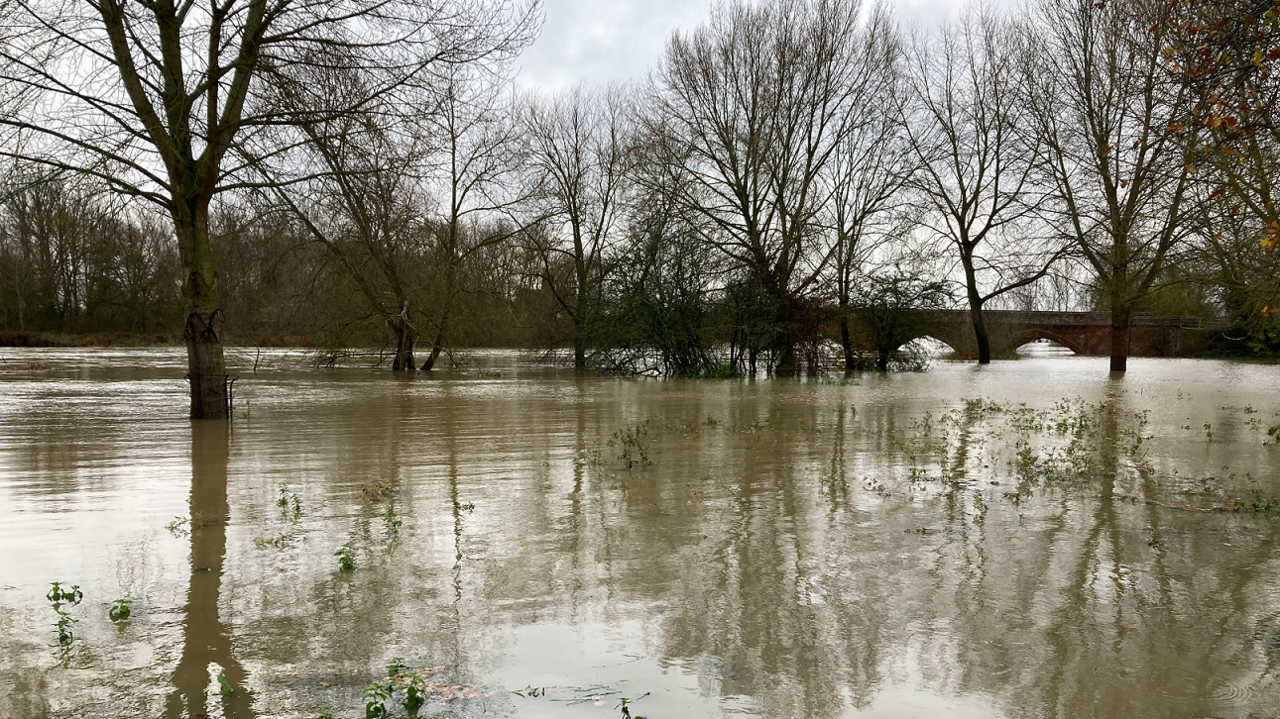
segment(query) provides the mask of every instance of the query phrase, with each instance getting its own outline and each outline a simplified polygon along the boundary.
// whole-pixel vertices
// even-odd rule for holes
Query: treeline
[[[0,217],[0,329],[154,332],[186,326],[187,336],[218,326],[209,310],[193,325],[192,297],[226,315],[227,339],[289,338],[331,348],[382,347],[395,370],[430,369],[450,347],[486,345],[571,349],[575,366],[668,375],[789,374],[836,351],[851,369],[869,349],[881,366],[909,333],[904,324],[914,310],[962,307],[970,312],[981,362],[992,358],[983,309],[1091,309],[1112,315],[1112,370],[1124,370],[1134,312],[1210,316],[1225,320],[1240,352],[1280,354],[1280,216],[1276,208],[1280,23],[1274,3],[1257,0],[1042,0],[1008,12],[975,3],[938,25],[906,28],[887,7],[850,0],[728,0],[700,28],[674,34],[648,80],[631,86],[579,87],[552,95],[518,93],[510,70],[537,30],[537,7],[498,2],[467,16],[469,32],[435,38],[397,57],[422,66],[389,79],[386,68],[344,58],[352,46],[331,42],[319,61],[296,55],[257,100],[262,123],[231,155],[207,206],[208,245],[217,280],[192,279],[200,244],[184,251],[184,210],[154,199],[158,175],[66,161],[23,144],[5,181]],[[9,53],[6,79],[28,90],[14,60],[33,66],[30,51]],[[13,113],[11,142],[41,136],[21,112]]]

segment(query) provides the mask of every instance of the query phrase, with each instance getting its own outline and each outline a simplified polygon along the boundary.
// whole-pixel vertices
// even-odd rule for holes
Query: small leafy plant
[[[298,494],[289,492],[287,484],[282,482],[278,484],[278,497],[275,504],[280,508],[282,517],[289,518],[295,525],[299,521],[302,515],[302,510],[300,498]]]
[[[109,618],[114,622],[122,622],[126,621],[130,618],[131,612],[130,604],[133,600],[121,598],[114,600],[108,611]]]
[[[59,618],[54,626],[58,634],[58,641],[60,645],[66,645],[72,642],[74,638],[71,628],[72,624],[77,621],[59,606],[53,607]]]
[[[218,681],[220,695],[224,697],[228,697],[234,694],[234,688],[226,677],[224,673],[219,672],[216,677],[217,683]]]
[[[385,704],[393,696],[393,688],[390,683],[374,682],[362,692],[365,700],[365,719],[385,719],[390,716]]]
[[[74,638],[72,626],[77,620],[70,616],[69,612],[64,609],[64,605],[77,605],[83,598],[83,594],[78,585],[72,585],[68,588],[56,581],[51,583],[51,590],[45,595],[58,617],[54,625],[58,635],[58,641],[60,645],[70,644]]]
[[[393,539],[398,538],[403,522],[396,513],[393,501],[388,501],[386,508],[381,516],[384,526],[384,536],[389,539]]]
[[[414,715],[426,702],[425,695],[416,684],[412,683],[406,687],[406,695],[403,704],[407,712]]]
[[[83,594],[78,585],[73,585],[69,588],[64,588],[61,583],[56,581],[51,583],[51,590],[47,593],[46,598],[55,605],[66,604],[77,605],[83,598]]]
[[[426,702],[426,694],[421,684],[423,680],[420,676],[410,671],[408,666],[402,657],[394,657],[387,667],[387,685],[393,694],[397,685],[403,686],[405,691],[403,705],[408,713],[415,714]]]
[[[334,554],[338,559],[339,569],[343,572],[353,572],[356,568],[355,554],[353,549],[347,545],[337,550]]]
[[[619,704],[614,708],[620,710],[622,719],[645,719],[645,717],[637,715],[633,717],[630,707],[640,699],[649,696],[647,692],[634,700],[624,696],[620,697]]]
[[[387,677],[394,678],[407,671],[409,667],[405,662],[403,658],[398,656],[393,658],[387,667]]]
[[[607,445],[611,447],[617,446],[622,449],[618,459],[626,463],[628,470],[636,465],[645,466],[651,464],[647,451],[648,448],[644,440],[647,435],[649,422],[645,421],[636,425],[620,429],[614,432]]]

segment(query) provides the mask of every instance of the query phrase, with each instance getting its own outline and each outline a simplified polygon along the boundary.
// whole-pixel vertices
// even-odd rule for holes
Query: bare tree
[[[911,151],[901,107],[889,107],[903,94],[902,55],[900,44],[891,36],[878,47],[879,57],[869,57],[867,61],[880,63],[873,81],[879,85],[869,96],[883,98],[883,102],[864,102],[851,107],[855,127],[837,147],[827,174],[831,185],[828,223],[834,236],[830,268],[833,282],[845,369],[850,372],[858,367],[850,324],[854,300],[861,296],[856,285],[863,280],[864,264],[878,247],[906,234],[916,221],[916,212],[903,200],[904,190],[918,170],[918,160]]]
[[[360,75],[341,67],[311,68],[300,82],[280,91],[278,99],[299,118],[292,125],[306,140],[293,152],[280,155],[278,175],[286,174],[288,166],[305,168],[306,176],[287,186],[276,186],[273,192],[338,264],[369,312],[385,326],[395,348],[392,370],[416,370],[415,349],[421,333],[432,323],[431,352],[422,367],[429,370],[438,358],[460,284],[461,265],[478,252],[516,233],[497,224],[519,196],[504,193],[504,179],[519,163],[513,118],[503,91],[509,89],[507,71],[510,51],[440,68],[399,90],[395,104],[354,112],[307,112],[306,108],[342,108],[368,92]]]
[[[1117,0],[1103,4],[1082,0],[1043,0],[1030,41],[1036,51],[1028,55],[1028,102],[1033,112],[1041,150],[1041,167],[1054,192],[1052,205],[1044,214],[1059,232],[1074,243],[1095,275],[1111,312],[1111,371],[1122,372],[1127,368],[1129,327],[1135,303],[1150,292],[1189,229],[1188,217],[1193,213],[1191,189],[1196,133],[1185,121],[1186,88],[1168,81],[1160,55],[1166,41],[1160,15],[1169,13],[1168,5],[1157,0]]]
[[[983,5],[967,6],[957,23],[945,24],[935,33],[917,36],[911,46],[908,111],[901,120],[920,167],[911,184],[921,205],[921,223],[951,247],[962,271],[980,364],[991,362],[990,342],[983,312],[985,303],[1042,279],[1062,252],[1047,245],[1041,225],[1028,221],[1039,206],[1040,189],[1033,186],[1034,159],[1038,151],[1035,129],[1025,96],[1020,69],[1022,50],[1014,22]]]
[[[389,101],[405,82],[440,64],[463,62],[520,44],[511,40],[528,34],[538,8],[511,0],[419,0],[214,0],[204,5],[191,0],[128,3],[123,0],[12,0],[20,33],[0,48],[0,83],[44,98],[17,115],[0,115],[0,123],[18,135],[37,136],[40,142],[8,137],[1,152],[95,175],[121,191],[156,203],[172,217],[182,263],[187,316],[185,324],[192,418],[226,418],[230,414],[222,335],[223,317],[208,223],[210,205],[217,193],[243,185],[245,169],[272,152],[277,133],[261,131],[295,119],[280,104],[261,101],[297,68],[341,66],[366,77],[366,92],[344,108],[325,108],[325,112],[346,112]]]
[[[326,113],[294,123],[307,140],[285,159],[311,170],[309,179],[271,188],[279,203],[290,210],[314,240],[324,246],[329,256],[340,266],[369,311],[385,326],[394,345],[393,371],[416,369],[414,352],[419,330],[415,322],[428,243],[427,198],[423,193],[420,172],[428,153],[414,126],[402,116],[377,113]],[[288,98],[300,106],[321,107],[346,106],[352,95],[364,94],[359,77],[327,71],[318,72],[306,93]]]
[[[152,332],[172,318],[176,293],[171,290],[176,275],[168,232],[145,207],[135,206],[108,192],[99,183],[71,174],[33,166],[11,173],[0,189],[0,308],[0,327],[20,330],[75,332],[90,330]]]
[[[530,157],[542,205],[538,213],[548,218],[542,232],[529,233],[542,266],[542,280],[573,325],[574,367],[580,369],[586,366],[589,335],[598,310],[601,289],[609,271],[609,252],[616,226],[626,201],[628,150],[631,117],[630,96],[620,87],[596,93],[580,86],[551,99],[534,99],[527,110],[527,130],[531,144]]]
[[[765,319],[773,328],[768,348],[776,357],[778,373],[796,370],[794,354],[805,309],[834,251],[829,233],[822,232],[821,219],[829,204],[831,186],[825,176],[838,149],[856,128],[859,115],[851,110],[864,104],[887,106],[889,99],[877,95],[883,43],[891,41],[891,22],[882,7],[873,8],[866,20],[859,0],[788,0],[758,5],[736,0],[716,7],[709,24],[671,39],[657,76],[656,108],[679,143],[673,156],[688,165],[688,203],[707,217],[713,230],[705,238],[744,270],[772,315]]]
[[[432,185],[440,199],[441,213],[434,234],[432,285],[436,288],[434,310],[429,319],[433,329],[430,354],[421,369],[431,370],[444,346],[459,293],[483,291],[484,287],[466,286],[466,264],[488,257],[493,246],[506,242],[524,231],[526,223],[540,221],[539,216],[514,220],[531,202],[529,185],[518,181],[514,174],[527,163],[528,143],[521,141],[521,130],[506,78],[460,66],[447,75],[442,99],[436,112],[424,116],[425,131],[438,149],[429,162],[442,168]]]

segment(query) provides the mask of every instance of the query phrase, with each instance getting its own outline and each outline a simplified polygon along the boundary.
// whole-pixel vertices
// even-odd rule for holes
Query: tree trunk
[[[574,334],[574,368],[577,370],[582,370],[586,368],[586,346],[584,333],[580,324],[575,323]]]
[[[977,347],[979,364],[991,364],[990,342],[983,312],[983,301],[978,291],[975,271],[973,267],[972,254],[962,254],[966,279],[966,289]]]
[[[843,313],[839,323],[841,336],[841,342],[843,351],[845,371],[853,371],[857,368],[852,346],[850,330],[848,318]]]
[[[1127,369],[1127,361],[1129,353],[1129,332],[1132,310],[1131,304],[1124,302],[1117,302],[1114,296],[1111,311],[1111,335],[1110,358],[1110,371],[1124,373]]]
[[[774,375],[779,377],[799,376],[800,368],[796,358],[797,339],[800,335],[797,326],[800,313],[795,304],[781,292],[773,293],[777,313],[775,317],[775,324],[779,329],[772,347],[777,352],[778,361],[774,368]]]
[[[422,371],[428,371],[432,370],[440,355],[447,316],[443,318],[434,338],[431,351],[428,357],[421,366]]]
[[[413,330],[403,318],[400,318],[393,323],[397,344],[396,354],[393,363],[392,371],[412,370],[416,368],[414,354],[415,334]]]
[[[784,341],[778,349],[779,355],[779,361],[774,370],[775,376],[781,377],[794,376],[799,375],[799,367],[796,360],[795,344],[789,341]]]
[[[978,360],[979,364],[990,364],[991,360],[990,341],[981,304],[971,304],[971,315],[978,352]]]
[[[208,231],[207,208],[197,207],[185,212],[175,213],[175,222],[185,277],[182,291],[189,308],[183,332],[188,355],[188,376],[191,399],[190,418],[195,419],[227,419],[231,416],[230,381],[226,371],[222,340],[224,318],[216,292],[216,274]]]
[[[878,350],[878,354],[876,366],[878,371],[883,372],[887,372],[891,349],[883,345]]]

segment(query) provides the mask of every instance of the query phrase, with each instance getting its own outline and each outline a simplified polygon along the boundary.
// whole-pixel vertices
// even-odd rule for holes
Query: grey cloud
[[[522,85],[555,90],[570,86],[578,82],[599,83],[642,78],[656,63],[671,32],[678,28],[691,29],[708,18],[712,0],[544,0],[545,22],[541,37],[519,60],[520,72],[518,78]]]
[[[708,19],[714,0],[544,0],[545,23],[540,37],[518,61],[518,81],[522,86],[558,90],[583,82],[592,84],[641,79],[655,66],[671,33],[676,29],[689,30]],[[963,0],[892,0],[903,19],[927,22],[939,19],[963,6]],[[1015,4],[1020,0],[995,0],[996,5],[1006,6]]]

